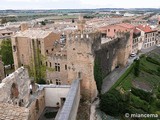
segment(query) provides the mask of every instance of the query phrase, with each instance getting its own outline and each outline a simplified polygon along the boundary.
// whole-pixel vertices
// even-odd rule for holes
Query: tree
[[[2,18],[1,23],[2,24],[8,23],[7,22],[6,18]]]
[[[4,65],[11,65],[11,69],[12,67],[13,62],[14,64],[13,59],[13,55],[11,41],[10,39],[5,39],[7,40],[3,40],[0,46],[0,53],[2,57],[2,61],[4,62]]]
[[[102,95],[101,96],[100,105],[100,109],[104,112],[112,116],[118,116],[123,113],[124,113],[128,105],[127,106],[128,102],[124,101],[122,96],[118,90],[114,89],[113,89],[108,92]]]
[[[140,60],[136,60],[136,63],[134,69],[134,75],[137,77],[139,77],[140,71]]]
[[[36,82],[36,83],[41,84],[46,84],[45,77],[46,79],[46,73],[47,69],[48,71],[52,71],[55,69],[50,68],[45,65],[46,57],[41,54],[39,48],[36,48],[38,49],[34,51],[36,51],[34,57],[35,58],[30,60],[30,65],[25,67],[29,68],[28,69],[30,77],[34,77],[34,78]]]
[[[43,22],[42,20],[41,25],[45,26],[46,24],[44,20]]]

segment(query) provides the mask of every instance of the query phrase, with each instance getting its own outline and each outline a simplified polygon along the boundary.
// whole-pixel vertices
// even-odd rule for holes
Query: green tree
[[[139,77],[140,71],[140,60],[136,60],[136,63],[134,69],[134,75],[137,77]]]
[[[47,69],[48,71],[52,71],[55,69],[46,66],[45,64],[46,58],[46,57],[41,54],[39,48],[36,50],[35,51],[34,59],[31,59],[30,64],[29,66],[25,66],[28,68],[30,77],[34,77],[36,83],[41,84],[46,84],[45,80],[46,78],[46,73]]]
[[[45,23],[47,22],[43,21],[42,20],[41,25],[45,26],[47,24]]]
[[[100,108],[102,111],[110,115],[114,116],[118,116],[123,113],[125,112],[125,107],[126,109],[128,105],[127,104],[129,103],[124,101],[122,96],[118,90],[114,89],[113,89],[108,92],[102,95],[101,94]]]
[[[2,24],[8,23],[7,22],[6,18],[2,18],[1,23]]]
[[[7,40],[3,40],[0,46],[0,53],[2,57],[2,61],[4,62],[4,65],[11,65],[12,68],[13,60],[13,55],[11,41],[10,39],[5,39]]]

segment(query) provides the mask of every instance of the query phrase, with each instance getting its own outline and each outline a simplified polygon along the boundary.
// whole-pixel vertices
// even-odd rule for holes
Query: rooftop
[[[39,38],[43,38],[47,37],[51,32],[52,34],[52,31],[47,31],[37,29],[35,30],[28,29],[30,30],[26,30],[22,32],[21,30],[21,32],[17,32],[14,37],[27,37],[33,39]]]
[[[150,26],[146,25],[140,25],[136,27],[138,28],[146,33],[149,32],[153,32],[157,30],[152,30],[152,28]]]
[[[121,24],[116,24],[122,27],[124,27],[128,29],[132,29],[136,27],[135,26],[129,23],[119,23]]]

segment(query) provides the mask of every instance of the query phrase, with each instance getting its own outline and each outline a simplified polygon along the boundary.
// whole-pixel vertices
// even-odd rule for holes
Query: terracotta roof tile
[[[140,25],[136,27],[138,28],[146,33],[148,32],[152,32],[156,30],[152,30],[150,26],[146,25]]]

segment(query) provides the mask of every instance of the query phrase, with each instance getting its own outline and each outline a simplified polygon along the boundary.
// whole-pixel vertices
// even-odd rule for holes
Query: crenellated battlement
[[[83,32],[77,31],[75,32],[69,33],[67,36],[67,40],[68,42],[75,41],[79,41],[80,42],[81,41],[86,42],[93,43],[95,40],[100,38],[100,33],[96,31],[97,32],[91,32],[87,31]]]

